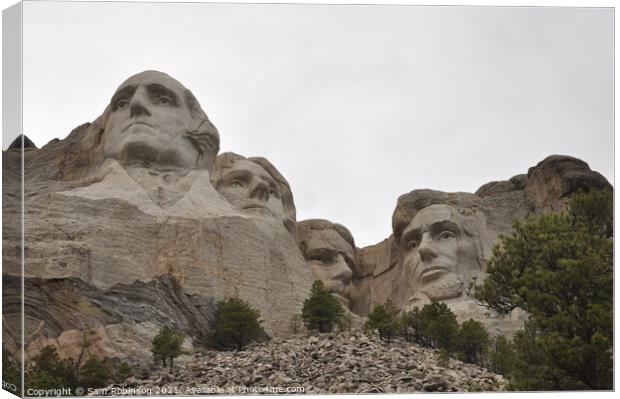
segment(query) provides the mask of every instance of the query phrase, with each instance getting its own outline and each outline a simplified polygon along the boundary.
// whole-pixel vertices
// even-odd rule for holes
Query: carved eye
[[[172,104],[172,100],[170,97],[163,95],[159,97],[158,98],[157,103],[160,104],[165,104],[167,105]]]
[[[127,107],[129,105],[129,101],[125,99],[120,99],[122,100],[117,101],[116,105],[117,109],[121,109]]]
[[[407,250],[411,250],[415,249],[418,245],[418,241],[416,240],[411,240],[406,244],[406,248]]]
[[[444,240],[452,238],[456,237],[454,236],[456,235],[452,232],[447,230],[442,232],[437,236],[436,240]]]
[[[319,262],[324,264],[328,264],[333,262],[335,255],[335,254],[328,252],[318,251],[320,252],[316,252],[312,253],[308,256],[308,260],[313,261]]]
[[[229,187],[243,187],[243,185],[240,181],[236,180],[233,181],[229,183]]]

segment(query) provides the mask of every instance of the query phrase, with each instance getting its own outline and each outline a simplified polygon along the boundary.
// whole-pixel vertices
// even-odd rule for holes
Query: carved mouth
[[[123,129],[121,133],[123,133],[131,127],[137,125],[141,125],[146,126],[151,128],[153,127],[149,124],[145,122],[136,121],[138,122],[134,122],[128,125]]]
[[[447,267],[441,266],[432,266],[427,268],[421,273],[420,278],[421,282],[426,282],[434,280],[445,274],[450,273],[450,271]]]
[[[270,209],[265,206],[257,204],[252,204],[244,206],[243,207],[242,209],[260,209],[269,211],[268,210]]]

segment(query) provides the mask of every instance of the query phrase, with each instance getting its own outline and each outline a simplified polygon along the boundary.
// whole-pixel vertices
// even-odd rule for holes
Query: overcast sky
[[[417,188],[472,192],[485,183],[522,173],[551,153],[580,157],[613,182],[613,9],[383,6],[271,5],[130,3],[57,3],[27,2],[24,9],[24,133],[40,147],[53,138],[64,138],[73,128],[100,115],[121,81],[148,68],[171,74],[193,92],[221,134],[221,152],[232,151],[245,156],[266,156],[291,183],[299,219],[323,218],[344,224],[352,231],[358,246],[374,244],[391,233],[391,216],[398,196]]]

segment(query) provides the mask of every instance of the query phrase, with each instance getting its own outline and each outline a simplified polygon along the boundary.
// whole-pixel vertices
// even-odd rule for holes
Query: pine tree
[[[430,304],[425,305],[420,312],[421,326],[424,339],[427,345],[441,349],[445,349],[450,352],[454,352],[457,348],[458,343],[459,327],[455,314],[449,308],[445,303],[434,302]]]
[[[364,327],[367,332],[373,332],[378,329],[380,339],[384,339],[390,342],[392,338],[399,328],[399,316],[398,318],[399,310],[390,299],[384,304],[375,305],[372,312],[369,315]]]
[[[466,362],[474,364],[480,364],[482,359],[482,354],[489,344],[489,334],[481,323],[472,319],[469,319],[461,324],[458,339],[458,351],[464,354]]]
[[[302,312],[302,318],[308,329],[317,331],[323,333],[332,331],[334,326],[342,324],[345,313],[344,309],[338,299],[325,290],[322,282],[318,280],[313,283],[310,297],[304,301]]]
[[[207,342],[209,346],[222,350],[241,350],[250,343],[260,338],[266,338],[267,335],[260,324],[260,312],[249,305],[249,303],[237,298],[231,298],[227,300],[218,302],[213,329],[207,336]]]
[[[514,338],[515,358],[511,381],[514,388],[524,390],[613,389],[613,216],[612,190],[577,194],[568,204],[568,212],[561,214],[547,214],[523,223],[515,223],[513,236],[503,237],[489,262],[488,277],[482,286],[476,289],[475,297],[500,313],[507,313],[516,308],[524,309],[531,315],[523,331]]]
[[[171,371],[173,367],[173,360],[181,354],[181,346],[184,339],[184,335],[175,331],[167,325],[164,325],[157,335],[154,338],[152,342],[153,347],[152,352],[155,359],[161,361],[165,368],[168,360],[170,369]]]
[[[488,368],[495,373],[510,377],[510,376],[515,359],[515,355],[513,345],[510,341],[503,336],[497,336],[492,341],[489,348],[488,359]]]
[[[400,325],[401,332],[405,338],[409,342],[414,342],[420,344],[426,344],[425,339],[423,332],[423,324],[420,313],[420,309],[416,307],[410,311],[403,314],[401,318]]]

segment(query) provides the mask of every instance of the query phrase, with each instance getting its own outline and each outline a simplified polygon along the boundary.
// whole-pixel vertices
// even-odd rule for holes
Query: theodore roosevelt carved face
[[[454,206],[440,204],[433,204],[418,211],[402,232],[400,240],[401,251],[405,267],[412,271],[413,278],[414,294],[423,294],[433,301],[449,299],[461,296],[474,275],[481,271],[477,260],[479,256],[476,238],[465,226],[462,216]]]
[[[155,168],[211,169],[219,148],[219,135],[216,128],[211,123],[191,92],[169,75],[155,71],[145,71],[129,78],[122,84],[113,96],[103,118],[103,152],[105,158],[114,158],[124,163],[136,163]]]
[[[324,220],[315,219],[299,222],[298,228],[300,247],[308,265],[318,279],[322,281],[326,290],[330,292],[340,300],[343,305],[349,307],[349,290],[355,264],[355,247],[353,239],[349,231],[343,226]]]

